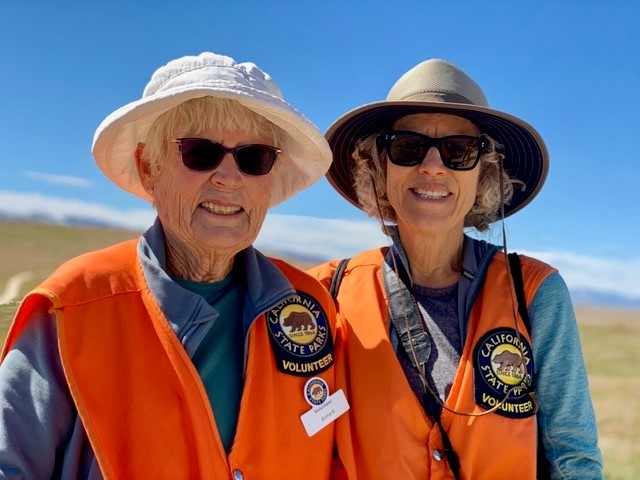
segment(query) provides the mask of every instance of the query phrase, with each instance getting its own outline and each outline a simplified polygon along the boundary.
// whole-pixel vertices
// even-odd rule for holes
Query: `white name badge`
[[[327,396],[325,401],[317,406],[314,404],[310,410],[301,415],[301,419],[304,427],[309,437],[312,436],[335,420],[350,408],[344,393],[341,389]]]

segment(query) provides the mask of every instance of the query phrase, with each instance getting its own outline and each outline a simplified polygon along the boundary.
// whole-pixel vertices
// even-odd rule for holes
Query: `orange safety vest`
[[[319,373],[298,376],[278,371],[267,322],[274,318],[275,309],[257,318],[249,330],[246,376],[234,443],[228,457],[221,443],[208,397],[197,371],[147,286],[134,240],[100,251],[81,256],[66,263],[25,298],[15,318],[2,355],[2,359],[16,340],[38,302],[48,301],[56,319],[59,352],[68,386],[103,475],[107,479],[140,478],[167,479],[263,479],[329,479],[334,441],[334,425],[330,424],[309,438],[299,417],[311,408],[305,399],[304,386],[309,377],[318,376],[325,380],[332,394],[334,389],[334,365]],[[322,308],[333,330],[335,311],[328,293],[310,276],[282,262],[273,260],[300,294],[315,303],[311,308]],[[325,358],[320,363],[323,367],[334,358]]]
[[[336,302],[338,314],[346,328],[344,332],[345,358],[342,366],[346,371],[338,370],[338,382],[346,382],[350,407],[349,422],[337,422],[337,442],[341,457],[350,479],[454,479],[443,453],[443,443],[439,429],[426,415],[407,380],[389,338],[388,310],[381,270],[386,248],[362,253],[350,260],[346,267]],[[489,266],[483,286],[475,300],[469,320],[467,337],[452,387],[445,404],[447,408],[463,412],[482,413],[504,398],[505,387],[520,383],[525,375],[533,375],[531,340],[521,319],[517,319],[520,338],[524,344],[525,360],[514,347],[518,340],[514,333],[514,317],[509,295],[509,281],[503,256],[496,255]],[[458,415],[442,409],[441,422],[461,463],[460,478],[477,480],[534,479],[536,467],[536,420],[533,403],[527,394],[518,400],[503,404],[502,415],[494,413],[479,417]],[[555,270],[541,262],[520,255],[527,305],[544,279]],[[310,272],[328,287],[337,265],[336,261],[313,268]],[[476,395],[485,408],[476,404]],[[510,418],[504,414],[523,418]]]

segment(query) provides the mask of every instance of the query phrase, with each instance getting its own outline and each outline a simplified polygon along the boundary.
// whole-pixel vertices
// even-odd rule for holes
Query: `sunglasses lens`
[[[416,133],[406,132],[389,132],[385,138],[387,151],[391,162],[400,166],[414,166],[420,164],[427,154],[430,148],[437,147],[443,162],[447,168],[454,170],[469,170],[475,167],[480,155],[481,139],[476,137],[460,135],[433,139]]]
[[[215,169],[220,163],[225,153],[221,146],[208,140],[194,138],[192,139],[182,139],[181,144],[181,152],[183,164],[188,168],[195,171],[207,171]]]
[[[474,137],[455,136],[444,139],[440,144],[440,150],[443,160],[448,168],[455,170],[460,170],[469,169],[474,167],[478,158],[479,146],[479,140]]]
[[[413,166],[418,164],[423,160],[427,153],[428,148],[422,138],[410,134],[401,133],[392,135],[389,139],[388,148],[388,153],[392,162],[397,165],[402,166]]]
[[[184,138],[179,140],[183,164],[188,168],[195,171],[211,171],[218,167],[227,152],[233,152],[239,170],[244,174],[257,176],[266,174],[270,172],[280,150],[273,146],[258,144],[247,145],[232,149],[228,149],[221,145],[207,139],[193,138]]]
[[[240,171],[248,175],[252,175],[256,176],[268,174],[271,170],[278,155],[278,150],[274,147],[266,145],[249,145],[241,147],[236,150],[236,160]]]

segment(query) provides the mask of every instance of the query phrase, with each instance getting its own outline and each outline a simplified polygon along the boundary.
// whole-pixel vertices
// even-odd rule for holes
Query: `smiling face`
[[[153,189],[154,204],[163,226],[169,247],[190,261],[204,249],[210,255],[234,255],[254,242],[263,223],[270,201],[271,192],[274,181],[274,170],[263,176],[251,176],[241,173],[232,155],[227,153],[218,167],[211,171],[203,172],[189,170],[183,165],[177,144],[171,144],[166,158],[159,165],[159,170],[155,175],[143,165],[139,166],[140,175],[146,190]],[[209,129],[201,132],[186,132],[184,136],[210,139],[229,148],[252,143],[273,144],[273,139],[265,138],[239,130],[224,132]]]
[[[448,169],[443,163],[436,147],[429,150],[421,163],[413,167],[397,166],[387,160],[386,188],[388,200],[396,213],[398,226],[401,234],[420,234],[433,235],[450,233],[459,235],[463,228],[465,217],[472,207],[476,198],[480,166],[468,171],[456,171]],[[453,135],[465,135],[476,136],[480,133],[471,121],[457,116],[442,114],[417,114],[404,117],[396,121],[393,126],[394,130],[414,131],[435,138]]]

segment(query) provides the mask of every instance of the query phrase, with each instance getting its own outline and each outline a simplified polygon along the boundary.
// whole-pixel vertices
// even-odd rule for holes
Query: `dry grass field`
[[[609,480],[636,480],[640,478],[640,311],[587,308],[578,307],[576,311],[598,424],[600,444],[605,460],[605,477]],[[24,285],[21,294],[25,293],[63,261],[80,253],[96,249],[137,236],[135,232],[27,224],[0,221],[0,293],[11,275],[27,270],[34,272],[34,279]],[[0,340],[4,337],[18,304],[0,305]]]
[[[590,309],[578,308],[576,310],[584,353],[598,425],[600,446],[605,459],[605,477],[609,480],[635,480],[640,478],[640,311]]]
[[[140,233],[113,229],[59,226],[17,222],[0,221],[0,292],[4,289],[5,284],[9,277],[24,271],[31,271],[34,279],[24,285],[23,293],[27,291],[48,275],[64,261],[85,252],[102,248],[128,239],[137,237]]]

